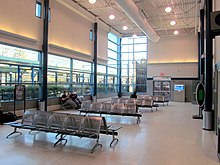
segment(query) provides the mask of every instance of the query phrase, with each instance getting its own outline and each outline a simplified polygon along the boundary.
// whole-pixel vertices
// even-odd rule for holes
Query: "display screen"
[[[199,90],[198,93],[198,100],[199,100],[203,101],[204,99],[204,90]]]
[[[183,91],[184,89],[184,85],[174,85],[174,90],[179,91]]]

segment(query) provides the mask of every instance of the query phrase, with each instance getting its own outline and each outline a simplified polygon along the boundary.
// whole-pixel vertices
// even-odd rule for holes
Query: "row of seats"
[[[117,115],[128,116],[132,116],[137,117],[137,122],[140,122],[140,117],[142,116],[138,111],[136,104],[132,103],[126,103],[128,104],[120,103],[113,103],[91,102],[83,102],[81,106],[81,109],[79,109],[80,113],[82,112],[85,113],[89,113],[104,114]]]
[[[155,105],[153,99],[149,97],[144,95],[142,96],[138,95],[140,96],[137,99],[133,98],[112,98],[111,103],[116,103],[114,104],[123,103],[126,105],[126,104],[130,104],[130,103],[134,104],[138,107],[142,107],[151,108],[151,110],[152,112],[153,110],[152,108],[155,107],[156,107],[156,111],[158,106],[156,103]]]
[[[158,96],[160,95],[156,96],[144,95],[139,95],[138,94],[137,99],[142,99],[147,100],[145,99],[152,100],[153,100],[154,103],[163,103],[163,106],[166,101],[167,105],[168,105],[169,100],[165,99],[167,98],[163,96]]]
[[[107,126],[105,119],[103,117],[91,116],[86,116],[71,114],[60,113],[56,113],[41,111],[36,111],[30,110],[32,111],[26,111],[23,116],[22,121],[19,123],[12,123],[11,126],[14,127],[14,131],[7,136],[6,138],[7,138],[13,134],[17,133],[22,134],[22,133],[17,131],[17,128],[24,129],[28,129],[32,131],[41,131],[53,133],[56,133],[59,138],[54,145],[54,147],[60,142],[64,141],[65,143],[66,145],[67,141],[68,140],[63,137],[66,135],[70,135],[74,136],[91,138],[96,140],[96,143],[92,149],[91,152],[93,152],[96,147],[101,146],[102,146],[99,142],[100,133],[106,134],[113,135],[113,139],[111,143],[110,142],[110,146],[112,145],[113,141],[118,141],[118,139],[114,137],[118,135],[116,131],[121,128],[120,127],[116,128],[116,127]]]
[[[112,98],[111,102],[114,103],[136,103],[137,100],[152,100],[152,102],[166,102],[165,99],[165,97],[163,96],[158,96],[142,95],[137,95],[137,99],[133,98]]]

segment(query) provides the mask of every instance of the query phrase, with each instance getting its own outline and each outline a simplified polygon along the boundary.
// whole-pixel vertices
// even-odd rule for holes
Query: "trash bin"
[[[44,101],[40,100],[38,102],[38,108],[40,111],[44,111],[45,103]]]
[[[203,129],[206,130],[212,130],[213,128],[213,123],[212,125],[213,121],[213,111],[204,110],[203,113]]]

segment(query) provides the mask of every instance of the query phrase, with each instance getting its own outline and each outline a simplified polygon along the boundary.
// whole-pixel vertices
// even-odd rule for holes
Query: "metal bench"
[[[12,135],[17,133],[22,134],[22,133],[17,131],[17,129],[27,129],[31,131],[42,131],[48,133],[53,133],[57,134],[55,137],[59,139],[55,142],[54,147],[59,143],[63,141],[65,142],[64,145],[67,143],[67,139],[64,139],[66,135],[82,137],[91,138],[96,140],[96,144],[94,146],[91,150],[91,154],[98,146],[102,146],[99,142],[100,133],[108,135],[112,135],[113,138],[110,144],[111,147],[114,141],[118,141],[118,140],[115,136],[119,135],[118,134],[117,130],[121,129],[121,127],[111,126],[107,126],[107,124],[105,120],[106,119],[102,117],[92,116],[85,116],[72,114],[60,113],[56,113],[41,111],[26,111],[23,116],[22,121],[19,123],[12,123],[11,126],[14,127],[14,131],[7,136],[6,138],[7,138]]]
[[[90,114],[99,114],[101,116],[102,114],[111,115],[129,116],[133,117],[137,117],[137,123],[141,122],[140,121],[140,117],[142,117],[142,114],[139,113],[137,108],[136,104],[130,104],[118,103],[113,103],[115,104],[109,103],[90,103],[90,106],[83,106],[83,108],[81,109],[79,109],[80,115],[81,113]],[[132,105],[133,109],[132,111],[130,110],[128,110],[128,106],[125,106],[127,105],[131,106]],[[98,105],[100,106],[96,109],[93,109]]]

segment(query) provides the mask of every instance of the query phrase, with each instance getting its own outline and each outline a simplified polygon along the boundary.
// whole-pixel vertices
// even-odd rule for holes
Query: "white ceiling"
[[[198,19],[199,19],[198,15],[200,8],[199,6],[200,0],[133,0],[134,3],[135,3],[139,10],[139,13],[143,19],[146,19],[157,34],[161,37],[171,36],[175,34],[173,34],[174,30],[178,30],[180,35],[189,35],[195,32],[195,27],[198,27]],[[77,4],[77,5],[82,7],[110,26],[111,27],[118,32],[122,34],[122,36],[130,36],[135,33],[139,35],[143,34],[142,32],[130,19],[121,9],[116,3],[115,0],[96,0],[96,4],[91,4],[86,0],[71,0],[71,3]],[[174,9],[170,13],[166,13],[165,9],[168,5]],[[109,16],[110,14],[115,14],[115,19],[110,21]],[[174,26],[171,26],[169,22],[174,20],[178,23]],[[125,31],[121,28],[125,25],[128,26],[128,30]]]

